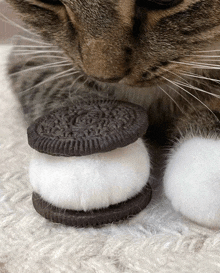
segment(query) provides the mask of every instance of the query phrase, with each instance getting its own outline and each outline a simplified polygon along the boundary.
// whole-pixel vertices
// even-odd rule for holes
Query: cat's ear
[[[176,6],[177,5],[184,1],[185,0],[137,0],[136,3],[139,6],[145,7],[149,9],[164,9]]]

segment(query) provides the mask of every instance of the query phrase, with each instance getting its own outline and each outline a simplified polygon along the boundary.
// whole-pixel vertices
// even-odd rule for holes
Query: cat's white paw
[[[116,149],[106,153],[102,153],[79,157],[56,157],[36,152],[30,163],[29,174],[31,183],[34,191],[38,193],[47,201],[58,207],[77,210],[89,210],[104,207],[124,201],[140,192],[148,180],[150,172],[150,162],[148,152],[142,139],[138,139],[137,141],[125,147]]]
[[[187,140],[181,144],[172,154],[169,160],[164,177],[164,189],[167,196],[171,201],[174,208],[190,219],[202,225],[209,227],[216,228],[220,228],[220,140],[199,138],[201,137],[195,137],[195,138]]]

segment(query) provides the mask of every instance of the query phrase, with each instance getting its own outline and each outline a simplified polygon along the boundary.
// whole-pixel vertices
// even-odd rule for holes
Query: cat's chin
[[[174,208],[192,221],[198,222],[196,223],[212,228],[220,228],[220,148],[220,140],[212,139],[205,139],[200,137],[196,137],[185,141],[176,148],[171,155],[164,176],[164,185],[165,193],[171,201]]]
[[[150,172],[150,162],[148,153],[144,143],[140,138],[137,141],[123,148],[119,148],[109,152],[77,157],[58,157],[36,152],[30,164],[29,173],[32,186],[34,191],[41,195],[44,200],[58,207],[66,209],[81,210],[87,211],[93,209],[105,208],[111,205],[116,204],[131,198],[141,191],[146,184],[148,180]]]

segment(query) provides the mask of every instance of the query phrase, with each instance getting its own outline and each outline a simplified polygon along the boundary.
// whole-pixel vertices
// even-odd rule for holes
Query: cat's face
[[[153,83],[165,75],[167,70],[175,72],[182,67],[181,62],[188,60],[193,61],[193,52],[206,49],[220,40],[220,0],[214,0],[90,0],[8,0],[22,15],[23,20],[39,32],[44,38],[61,47],[72,60],[75,66],[81,68],[86,74],[102,81],[117,82],[138,86],[146,86]]]

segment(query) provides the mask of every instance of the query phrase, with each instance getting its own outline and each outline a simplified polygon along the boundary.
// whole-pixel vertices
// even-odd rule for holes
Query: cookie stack
[[[88,101],[80,101],[72,106],[58,109],[36,120],[28,129],[28,144],[37,151],[30,165],[30,181],[33,187],[32,199],[35,210],[41,215],[47,219],[54,222],[77,227],[99,226],[120,221],[135,215],[145,208],[151,199],[151,187],[147,183],[149,176],[150,165],[147,150],[141,138],[147,130],[148,122],[146,111],[140,106],[130,103],[113,100],[92,100]]]

